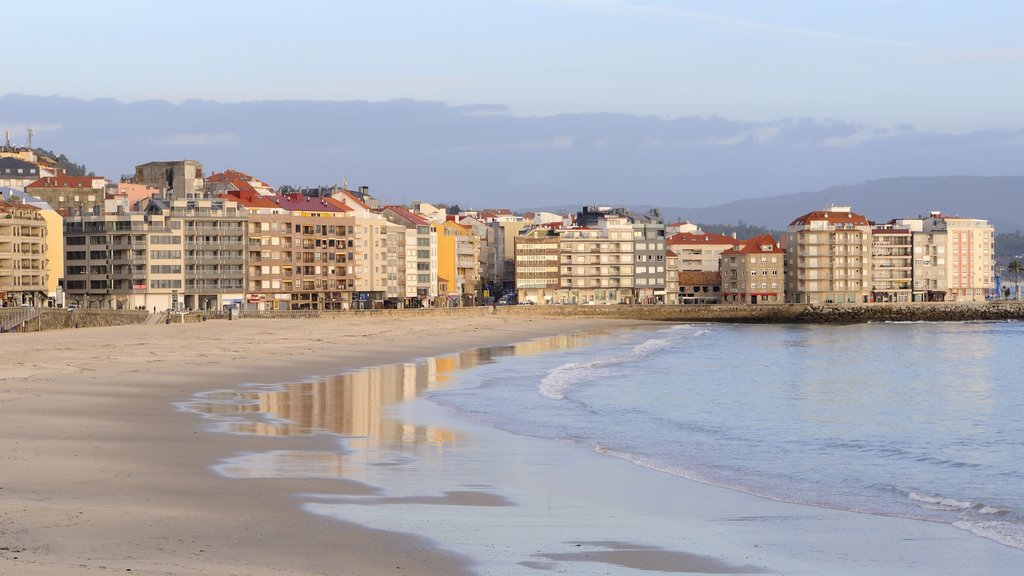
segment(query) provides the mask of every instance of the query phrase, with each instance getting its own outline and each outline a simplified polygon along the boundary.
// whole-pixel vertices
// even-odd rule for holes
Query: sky
[[[930,0],[520,0],[347,1],[179,0],[173,2],[50,0],[44,4],[14,1],[4,6],[5,63],[0,79],[0,129],[10,130],[14,144],[23,144],[29,126],[36,132],[35,145],[58,152],[110,179],[133,172],[135,165],[154,160],[196,159],[211,172],[233,167],[275,185],[365,184],[394,203],[416,199],[518,208],[552,204],[637,202],[663,206],[702,207],[743,199],[813,191],[875,179],[908,176],[1020,176],[1024,138],[1024,3],[1007,1],[945,2]]]
[[[1024,3],[1013,1],[939,2],[932,0],[522,0],[350,1],[178,0],[173,3],[59,0],[45,3],[13,2],[5,6],[5,44],[9,49],[0,93],[118,99],[122,101],[207,99],[228,102],[275,99],[383,101],[404,98],[459,105],[488,104],[518,116],[605,112],[674,117],[719,115],[736,120],[763,121],[792,117],[832,118],[886,127],[908,124],[920,129],[956,132],[1024,127],[1024,33]],[[16,58],[12,46],[30,46],[32,58]]]

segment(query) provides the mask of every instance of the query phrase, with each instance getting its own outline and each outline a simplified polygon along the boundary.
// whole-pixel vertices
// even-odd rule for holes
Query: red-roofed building
[[[389,222],[404,228],[404,233],[396,236],[395,249],[399,259],[398,276],[399,294],[407,307],[428,307],[438,295],[438,243],[437,234],[428,218],[400,206],[387,206],[381,210],[381,215]]]
[[[784,241],[786,252],[785,279],[785,295],[788,302],[816,304],[837,303],[862,303],[870,301],[871,283],[871,258],[872,224],[863,216],[852,212],[849,207],[833,207],[826,210],[810,212],[793,220],[787,229]]]
[[[723,303],[750,304],[781,303],[785,301],[784,294],[785,287],[784,276],[785,252],[769,233],[745,241],[722,252],[720,256],[720,266]]]
[[[678,276],[679,304],[714,304],[719,302],[722,282],[721,275],[717,272],[693,271],[679,271]]]
[[[205,179],[205,189],[208,194],[213,195],[235,191],[251,191],[258,195],[267,196],[275,194],[273,188],[264,182],[240,171],[230,169],[223,172],[215,173]]]
[[[671,250],[678,255],[678,271],[694,271],[719,272],[719,257],[722,252],[734,246],[737,242],[735,238],[709,232],[684,232],[670,236],[666,241],[666,248]]]
[[[63,215],[75,213],[90,213],[96,210],[104,211],[106,179],[101,177],[52,176],[41,178],[25,186],[26,193],[47,202],[54,210]]]

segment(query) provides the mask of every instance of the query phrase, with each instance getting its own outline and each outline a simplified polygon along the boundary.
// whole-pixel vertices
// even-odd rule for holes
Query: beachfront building
[[[45,202],[52,208],[63,215],[91,213],[102,213],[105,209],[105,202],[107,182],[105,178],[89,176],[66,176],[61,175],[41,178],[25,186],[26,193]]]
[[[22,190],[0,187],[0,200],[7,202],[23,204],[37,208],[45,223],[46,301],[47,305],[63,305],[63,295],[62,284],[64,273],[64,248],[63,217],[42,200],[28,195]]]
[[[785,273],[785,297],[788,302],[815,304],[836,303],[861,303],[870,301],[871,283],[871,248],[872,226],[864,216],[852,212],[850,207],[837,207],[811,212],[794,219],[787,228],[784,245],[786,250]]]
[[[395,273],[398,286],[398,295],[404,307],[429,307],[438,295],[438,244],[436,231],[425,217],[400,206],[386,206],[380,213],[389,222],[402,228],[395,231],[396,251],[398,266]]]
[[[737,244],[721,253],[720,258],[720,278],[723,303],[742,304],[754,304],[781,303],[785,301],[784,294],[785,287],[784,272],[785,255],[779,243],[768,233]]]
[[[694,271],[719,272],[719,259],[722,252],[731,248],[737,243],[735,238],[714,233],[698,231],[681,232],[671,235],[666,241],[666,247],[678,255],[678,271]]]
[[[151,199],[145,211],[111,214],[95,213],[69,216],[65,221],[65,293],[67,302],[82,307],[124,309],[214,309],[242,303],[245,279],[246,210],[233,201],[223,199],[175,200]]]
[[[479,284],[477,288],[477,303],[483,303],[488,298],[493,298],[500,287],[501,280],[498,271],[504,265],[499,263],[497,247],[498,242],[497,237],[500,231],[497,227],[485,223],[476,217],[466,216],[457,219],[459,223],[470,228],[473,235],[476,239],[477,263],[477,268],[479,276]]]
[[[871,253],[870,302],[910,302],[912,298],[913,268],[913,234],[908,227],[892,223],[875,226],[872,232]]]
[[[665,261],[665,273],[666,277],[665,284],[665,304],[672,305],[679,304],[680,290],[679,292],[678,256],[671,250],[666,250]]]
[[[136,166],[134,179],[134,183],[145,185],[158,190],[163,194],[172,194],[175,199],[194,199],[202,197],[204,188],[203,167],[201,163],[193,160],[181,160],[179,161],[160,161],[147,163]]]
[[[987,293],[995,289],[994,259],[994,230],[987,220],[947,216],[938,211],[930,213],[927,218],[899,219],[895,223],[912,229],[913,261],[913,279],[912,300],[917,301],[984,301]]]
[[[624,218],[632,226],[633,252],[633,270],[632,293],[628,295],[628,300],[634,303],[643,304],[663,303],[665,299],[665,265],[664,261],[666,249],[665,234],[665,227],[656,208],[646,213],[638,213],[622,208],[614,208],[603,206],[585,206],[575,216],[575,226],[583,228],[596,228],[609,217]]]
[[[633,302],[639,304],[656,304],[665,303],[666,289],[665,277],[666,273],[665,260],[666,249],[665,236],[665,227],[655,211],[651,214],[639,215],[629,214],[633,229],[634,251],[634,277]]]
[[[39,208],[22,203],[9,202],[0,200],[0,306],[23,305],[43,305],[47,300],[47,266],[46,253],[47,223]]]
[[[529,302],[535,304],[551,304],[557,301],[560,284],[559,274],[560,264],[560,240],[557,232],[552,229],[540,227],[531,229],[515,237],[513,241],[514,259],[515,288],[518,302],[522,303]]]
[[[479,268],[479,240],[472,232],[472,228],[458,223],[453,220],[448,220],[433,226],[437,234],[438,272],[438,297],[443,299],[443,305],[452,306],[460,305],[471,306],[477,303],[481,284]]]
[[[634,296],[634,228],[625,216],[606,215],[598,221],[598,228],[568,228],[561,233],[559,247],[560,256],[559,289],[558,301],[563,304],[607,304],[632,303]]]
[[[678,304],[714,304],[719,303],[721,295],[722,277],[719,272],[691,271],[679,271],[677,275],[678,289]]]
[[[141,308],[162,310],[182,308],[184,289],[184,240],[180,221],[171,226],[169,211],[156,211],[151,213],[103,214],[92,213],[69,216],[64,222],[65,250],[64,292],[66,305],[86,308],[127,309]]]

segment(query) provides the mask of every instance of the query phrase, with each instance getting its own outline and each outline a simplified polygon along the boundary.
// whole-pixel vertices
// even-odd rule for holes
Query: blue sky
[[[1024,128],[1024,33],[1024,4],[1010,1],[946,2],[915,0],[666,1],[588,0],[458,1],[265,1],[87,2],[60,0],[45,3],[13,2],[4,6],[6,60],[0,94],[58,95],[89,99],[111,97],[122,101],[207,99],[228,102],[276,99],[381,101],[402,98],[443,102],[454,105],[492,104],[520,117],[589,112],[616,112],[665,118],[718,115],[737,120],[762,121],[794,117],[833,119],[892,128],[905,123],[924,130],[948,132]]]

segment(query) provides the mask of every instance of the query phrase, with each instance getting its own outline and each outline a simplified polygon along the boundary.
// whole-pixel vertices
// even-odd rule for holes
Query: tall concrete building
[[[634,231],[632,225],[625,216],[608,215],[600,219],[597,228],[570,228],[561,232],[560,243],[559,302],[565,304],[616,304],[621,302],[632,303],[634,298]]]
[[[849,207],[832,207],[826,210],[811,212],[797,218],[787,228],[783,245],[786,251],[785,272],[785,295],[788,302],[817,304],[834,303],[869,303],[871,290],[871,249],[872,227],[865,217],[852,212]]]
[[[46,245],[47,225],[40,209],[23,203],[12,203],[0,200],[0,301],[4,306],[17,305],[32,305],[41,306],[47,302],[47,272]]]
[[[65,289],[67,302],[83,307],[129,309],[139,307],[165,309],[219,309],[223,306],[239,304],[243,301],[245,284],[246,210],[233,201],[221,199],[177,200],[169,202],[153,199],[145,212],[114,214],[95,213],[68,217],[65,221]]]
[[[173,194],[173,199],[196,199],[203,196],[204,186],[203,165],[195,160],[181,160],[179,161],[160,161],[147,163],[136,166],[135,172],[134,183],[141,184],[154,188],[165,194]]]
[[[513,239],[515,286],[518,301],[522,303],[529,302],[535,304],[551,304],[559,301],[560,273],[560,240],[557,232],[552,229],[540,227],[526,231]]]
[[[984,219],[948,216],[937,211],[924,218],[900,219],[895,222],[912,230],[913,238],[913,283],[912,298],[916,301],[984,301],[987,294],[995,289],[994,254],[994,228]]]
[[[438,294],[438,247],[437,234],[428,219],[401,206],[388,206],[381,210],[382,216],[391,223],[403,227],[405,231],[394,238],[398,241],[397,254],[399,265],[396,272],[399,288],[399,297],[404,299],[403,305],[407,307],[425,307],[431,305]]]
[[[870,302],[910,302],[912,298],[913,266],[913,234],[908,227],[891,223],[874,227],[872,232],[871,251],[871,276],[870,287],[871,291]]]

